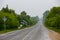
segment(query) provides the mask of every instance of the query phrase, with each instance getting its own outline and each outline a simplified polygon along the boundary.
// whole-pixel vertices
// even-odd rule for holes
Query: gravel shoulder
[[[52,40],[60,40],[60,34],[54,31],[50,30],[49,31],[49,36],[51,39]]]

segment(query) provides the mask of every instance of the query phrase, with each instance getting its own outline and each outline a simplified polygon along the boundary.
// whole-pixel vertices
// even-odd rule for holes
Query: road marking
[[[23,39],[23,40],[25,40],[32,32],[36,30],[36,28],[34,30],[32,29],[33,30],[26,35]],[[31,38],[28,38],[31,39]],[[30,37],[32,37],[30,36]],[[37,25],[37,24],[36,24]]]
[[[24,40],[26,39],[24,38],[27,38],[31,33],[32,31],[33,33],[33,30],[27,34],[23,39]]]

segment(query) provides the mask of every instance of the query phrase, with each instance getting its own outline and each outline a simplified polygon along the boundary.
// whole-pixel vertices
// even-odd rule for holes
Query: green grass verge
[[[2,34],[14,31],[15,30],[19,30],[31,27],[32,26],[27,26],[29,27],[22,27],[19,29],[10,30],[10,29],[5,31],[5,30],[0,31],[0,34]]]
[[[43,23],[45,27],[58,33],[60,33],[60,29],[54,28],[55,27],[50,27],[48,26]]]
[[[0,34],[2,34],[14,31],[15,30],[19,30],[27,28],[34,26],[33,24],[32,26],[22,27],[20,29],[16,29],[10,30],[11,29],[4,31],[5,30],[0,31]]]
[[[3,30],[1,32],[0,30],[0,34],[2,34],[13,31],[14,30],[5,30],[7,31]]]
[[[2,34],[14,31],[15,30],[19,30],[31,27],[31,26],[27,27],[21,27],[20,29],[8,30],[5,31],[5,30],[0,31],[0,34]]]
[[[56,32],[60,33],[60,29],[55,28],[51,27],[47,27],[47,28]]]

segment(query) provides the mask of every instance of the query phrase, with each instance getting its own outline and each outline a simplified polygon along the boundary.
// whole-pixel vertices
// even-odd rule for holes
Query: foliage
[[[2,12],[11,14],[11,13],[15,15],[16,15],[15,11],[13,9],[9,9],[8,6],[8,4],[5,9],[4,6],[1,10]]]
[[[49,10],[48,10],[44,12],[43,15],[43,22],[45,22],[48,14],[49,12]]]
[[[31,17],[31,19],[32,25],[36,24],[39,20],[39,17],[37,16],[35,17]]]
[[[25,27],[26,26],[31,26],[37,23],[38,19],[35,17],[31,17],[28,15],[27,14],[25,11],[22,11],[20,15],[17,16],[19,17],[17,17],[20,23],[21,24]]]
[[[6,28],[9,29],[14,29],[18,27],[19,25],[19,21],[17,20],[15,15],[7,13],[1,12],[0,13],[0,30],[3,30],[4,28],[4,24],[3,17],[6,16],[7,20],[5,23],[6,23]]]
[[[49,12],[47,16],[48,17],[44,17],[46,18],[45,23],[45,25],[51,28],[58,29],[56,30],[60,29],[60,7],[53,7]]]
[[[9,29],[13,30],[11,29],[16,29],[21,25],[23,25],[23,28],[30,26],[35,25],[39,20],[38,16],[34,17],[29,17],[31,16],[27,15],[28,14],[24,11],[21,12],[20,15],[16,14],[14,10],[13,9],[9,9],[8,6],[8,4],[6,8],[3,7],[0,11],[0,30],[4,30],[4,24],[3,17],[5,16],[7,19],[5,23],[7,31]]]

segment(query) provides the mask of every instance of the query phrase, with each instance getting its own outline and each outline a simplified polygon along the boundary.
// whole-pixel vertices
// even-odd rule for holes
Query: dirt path
[[[60,34],[57,33],[51,30],[50,29],[49,36],[51,39],[52,40],[60,40]]]

